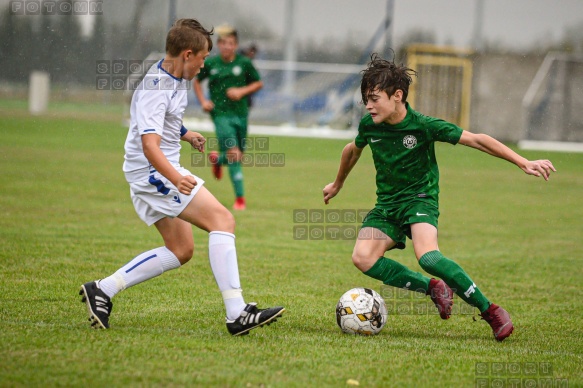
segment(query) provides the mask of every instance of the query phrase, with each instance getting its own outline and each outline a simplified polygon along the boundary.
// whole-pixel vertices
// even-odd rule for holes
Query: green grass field
[[[81,283],[109,275],[140,252],[162,245],[155,228],[148,228],[135,215],[121,168],[126,129],[120,125],[119,110],[71,114],[64,108],[43,117],[28,117],[22,105],[0,102],[0,212],[0,386],[227,386],[250,387],[285,386],[346,386],[351,378],[364,387],[411,386],[492,386],[496,377],[507,383],[514,378],[531,379],[540,384],[551,381],[552,386],[583,386],[582,240],[583,236],[583,154],[522,152],[528,158],[550,158],[558,170],[548,182],[528,176],[510,164],[462,146],[437,145],[442,178],[440,232],[440,250],[462,265],[490,299],[508,309],[515,323],[515,334],[499,344],[484,321],[473,322],[472,311],[458,309],[463,302],[456,298],[455,316],[444,322],[434,313],[429,299],[425,299],[431,313],[392,313],[384,330],[374,338],[345,335],[336,327],[334,308],[339,296],[351,287],[364,286],[380,290],[382,285],[360,273],[351,263],[352,240],[294,240],[294,210],[371,209],[375,201],[374,172],[368,149],[337,198],[325,209],[321,189],[334,178],[341,150],[346,141],[269,137],[269,152],[285,154],[285,166],[245,168],[248,211],[236,213],[239,265],[246,301],[257,301],[260,306],[283,304],[289,311],[274,325],[253,331],[248,337],[234,338],[225,331],[223,303],[208,264],[206,234],[195,229],[195,255],[188,265],[115,296],[110,331],[91,330],[77,292]],[[230,180],[214,181],[206,168],[191,168],[226,206],[233,204]],[[406,250],[386,254],[419,271],[410,244]],[[183,164],[189,167],[192,150],[183,147]]]

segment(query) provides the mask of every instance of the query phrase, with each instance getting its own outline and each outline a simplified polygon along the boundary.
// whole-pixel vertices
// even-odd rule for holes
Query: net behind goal
[[[358,124],[362,107],[359,88],[360,84],[360,71],[364,69],[363,65],[296,62],[292,63],[281,61],[256,60],[252,61],[260,74],[265,87],[252,96],[252,105],[250,111],[250,121],[257,124],[278,126],[290,124],[300,127],[327,127],[341,129],[350,128]],[[195,108],[188,111],[189,116],[203,119],[208,116],[201,111],[195,98],[190,105]],[[203,82],[203,86],[206,91],[206,86]]]
[[[255,60],[253,62],[260,74],[265,87],[251,97],[250,122],[256,125],[319,128],[323,127],[342,130],[357,127],[364,111],[360,95],[360,72],[364,69],[365,65],[322,63],[294,62]],[[118,90],[125,90],[127,96],[124,121],[129,123],[129,104],[134,91],[150,67],[164,57],[163,53],[153,52],[138,66],[129,69],[127,79]],[[187,83],[189,101],[184,120],[196,122],[199,128],[212,129],[208,122],[210,118],[208,114],[203,112],[191,86]],[[203,91],[208,95],[207,81],[203,81]]]
[[[520,148],[578,151],[583,151],[583,57],[578,57],[562,53],[549,53],[545,58],[523,99],[524,119],[524,127],[522,139],[519,143]]]

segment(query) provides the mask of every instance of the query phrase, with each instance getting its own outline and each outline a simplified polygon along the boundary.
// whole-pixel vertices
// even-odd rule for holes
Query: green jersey
[[[243,87],[253,82],[261,80],[259,74],[251,62],[249,58],[236,54],[235,59],[231,62],[224,62],[220,55],[214,56],[206,60],[204,66],[198,75],[199,82],[209,77],[210,100],[216,105],[211,113],[212,117],[223,115],[235,115],[241,117],[247,117],[249,109],[248,104],[248,98],[245,97],[238,101],[230,100],[226,95],[226,90],[232,87]]]
[[[358,134],[355,139],[355,145],[360,148],[370,145],[376,170],[377,200],[377,206],[399,205],[412,200],[423,198],[433,201],[437,207],[439,190],[439,172],[435,154],[434,145],[436,141],[447,142],[455,145],[459,140],[463,130],[457,126],[443,120],[425,116],[413,110],[407,102],[407,114],[403,121],[395,125],[385,123],[375,124],[369,114],[365,115],[359,125]]]

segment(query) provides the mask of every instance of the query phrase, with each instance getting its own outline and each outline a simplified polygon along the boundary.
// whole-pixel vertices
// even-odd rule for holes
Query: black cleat
[[[249,334],[249,331],[253,329],[267,324],[268,325],[274,322],[282,315],[285,310],[283,307],[276,307],[264,309],[259,309],[256,307],[256,303],[248,303],[239,317],[234,320],[227,320],[226,325],[229,333],[235,336]]]
[[[82,295],[81,303],[86,303],[89,319],[93,328],[98,329],[106,329],[110,327],[108,322],[110,314],[112,310],[112,304],[111,300],[99,287],[98,281],[94,281],[83,284],[80,289],[79,295]]]

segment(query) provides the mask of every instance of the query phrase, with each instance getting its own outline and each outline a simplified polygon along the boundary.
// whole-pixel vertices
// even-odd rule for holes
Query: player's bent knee
[[[235,219],[233,215],[229,210],[222,206],[222,209],[216,212],[212,221],[212,224],[209,231],[222,231],[230,233],[235,233]]]
[[[354,252],[352,256],[352,259],[353,263],[360,271],[365,272],[369,270],[374,264],[377,258],[372,258],[368,255],[364,255],[359,252]]]
[[[236,224],[235,219],[233,215],[230,211],[226,210],[225,215],[224,221],[225,227],[224,231],[231,232],[229,233],[234,233]]]
[[[172,250],[175,255],[179,261],[181,265],[183,265],[187,263],[193,256],[194,251],[194,247],[179,247],[181,248]]]
[[[237,147],[235,147],[230,149],[227,152],[227,157],[229,161],[234,162],[240,162],[242,159],[243,152]]]

